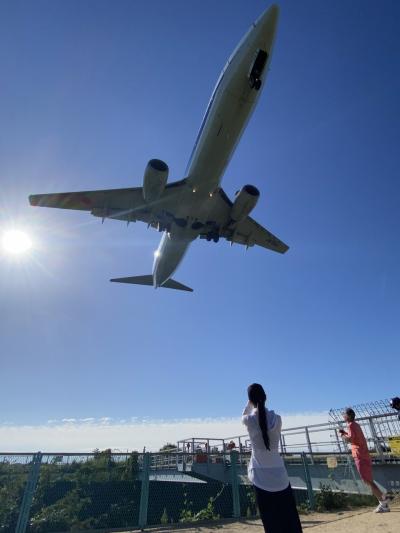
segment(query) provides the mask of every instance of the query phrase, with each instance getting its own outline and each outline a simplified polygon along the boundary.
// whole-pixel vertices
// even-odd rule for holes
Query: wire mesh
[[[161,524],[188,523],[217,520],[223,518],[232,517],[232,499],[231,488],[228,484],[216,481],[192,480],[183,479],[178,475],[173,475],[167,480],[150,482],[149,504],[148,511],[148,524],[152,525]]]
[[[153,454],[151,464],[149,476],[150,481],[148,511],[147,522],[151,525],[162,524],[191,523],[218,520],[222,518],[232,517],[232,489],[229,483],[229,478],[215,479],[210,476],[210,471],[219,466],[228,468],[227,464],[219,462],[216,454],[206,454],[201,450],[195,453],[185,453],[181,452],[166,454]]]
[[[38,480],[32,476],[34,454],[0,454],[0,533],[14,533],[23,501],[28,489],[33,483],[34,496],[29,511],[28,533],[41,533],[74,530],[124,528],[130,529],[145,525],[160,525],[192,523],[238,517],[255,518],[257,514],[254,491],[247,477],[247,467],[251,451],[247,435],[225,439],[186,439],[168,452],[147,454],[131,453],[113,453],[109,450],[87,454],[42,454]],[[368,494],[368,489],[361,481],[347,447],[339,437],[338,428],[343,427],[342,408],[330,412],[331,422],[282,430],[281,447],[297,503],[301,507],[309,507],[315,499],[314,495],[326,491],[351,494]],[[392,439],[400,435],[400,425],[397,412],[389,409],[389,402],[385,400],[353,407],[367,439],[374,462],[374,476],[383,486],[396,492],[400,491],[399,470],[400,455],[396,455]]]
[[[29,515],[28,533],[40,533],[75,530],[124,528],[129,529],[139,528],[141,516],[146,525],[163,525],[193,523],[237,517],[253,518],[258,517],[254,491],[247,477],[247,467],[251,452],[231,453],[179,452],[144,454],[128,454],[116,453],[106,450],[90,454],[43,454],[38,481]],[[329,455],[303,452],[287,454],[285,460],[297,504],[301,508],[311,506],[315,495],[327,490],[338,493],[368,494],[368,489],[360,480],[352,459],[348,454]],[[25,485],[31,471],[33,455],[8,455],[0,455],[0,525],[0,533],[14,533]],[[392,479],[398,474],[393,465],[378,465],[377,469],[393,468]],[[148,485],[148,501],[141,496]]]
[[[108,450],[90,455],[43,455],[39,479],[31,509],[28,532],[39,533],[77,529],[88,529],[122,527],[132,527],[137,526],[141,486],[139,475],[139,455],[135,453],[117,455]]]
[[[393,439],[397,438],[400,442],[400,425],[399,412],[390,407],[390,400],[387,399],[378,401],[359,404],[352,407],[356,415],[356,420],[361,427],[364,434],[373,459],[383,461],[397,461],[400,457],[400,453],[398,449],[393,447]],[[329,413],[333,426],[343,426],[343,412],[346,408],[332,409]]]
[[[22,501],[26,483],[31,467],[33,458],[33,454],[0,454],[0,533],[9,533],[14,532],[16,527],[20,508]]]
[[[383,415],[395,414],[398,412],[390,406],[390,399],[377,400],[379,401],[367,402],[350,406],[355,412],[357,418],[371,417]],[[345,407],[340,408],[330,409],[330,416],[338,420],[342,420],[342,415]]]

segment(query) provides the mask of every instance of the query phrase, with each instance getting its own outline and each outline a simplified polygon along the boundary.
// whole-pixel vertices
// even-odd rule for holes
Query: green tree
[[[169,443],[167,443],[161,447],[159,451],[162,452],[172,452],[177,450],[177,448],[175,444]]]

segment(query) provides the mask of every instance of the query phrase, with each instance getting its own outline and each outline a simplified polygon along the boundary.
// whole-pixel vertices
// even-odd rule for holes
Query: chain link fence
[[[356,420],[361,427],[366,438],[370,452],[374,459],[384,462],[397,461],[400,455],[400,420],[398,411],[390,407],[390,399],[377,401],[354,405],[352,408],[356,415]],[[339,409],[331,409],[329,413],[333,426],[340,426],[344,427],[343,418],[344,407]]]
[[[168,452],[150,453],[114,453],[109,450],[83,454],[75,453],[0,454],[0,533],[39,533],[67,531],[130,529],[141,529],[147,526],[196,523],[226,519],[251,518],[258,516],[254,492],[247,477],[247,467],[251,452],[247,435],[245,435],[228,439],[188,439],[177,442],[177,447]],[[339,439],[338,429],[343,423],[341,410],[330,411],[331,423],[282,430],[281,448],[298,507],[313,509],[324,496],[351,494],[356,495],[368,494],[368,488],[361,482],[347,446]],[[384,487],[400,494],[400,423],[396,412],[384,410],[388,401],[354,407],[367,439],[374,464],[374,478]]]
[[[254,519],[257,515],[254,491],[247,477],[247,466],[250,456],[250,452],[208,453],[187,453],[174,451],[167,453],[116,453],[107,450],[88,454],[0,454],[0,533],[39,533],[95,529],[137,529],[149,526],[193,523],[245,517]],[[359,493],[361,483],[349,457],[343,462],[339,461],[333,469],[329,469],[325,460],[317,461],[311,455],[304,453],[286,455],[285,459],[297,503],[301,507],[314,508],[315,496],[324,484],[329,484],[330,490]]]
[[[33,456],[32,454],[9,454],[6,456],[0,454],[0,532],[14,532],[16,528],[24,494],[25,488],[27,484],[28,477],[31,471]]]

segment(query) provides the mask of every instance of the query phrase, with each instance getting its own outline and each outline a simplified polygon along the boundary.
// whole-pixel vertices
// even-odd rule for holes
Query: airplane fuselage
[[[183,258],[191,242],[197,238],[203,225],[212,222],[208,218],[214,207],[213,200],[227,166],[256,105],[266,78],[275,38],[279,9],[274,5],[264,12],[252,26],[237,46],[224,68],[218,80],[206,110],[186,171],[186,187],[182,190],[178,201],[177,218],[184,220],[184,224],[173,224],[169,231],[164,233],[155,255],[153,269],[153,282],[155,287],[161,286],[171,277]],[[259,85],[254,86],[251,74],[255,64],[260,58],[265,61],[259,76]]]

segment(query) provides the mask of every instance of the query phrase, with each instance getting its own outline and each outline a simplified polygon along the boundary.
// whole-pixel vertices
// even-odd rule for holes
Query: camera
[[[400,411],[400,399],[399,397],[395,397],[390,400],[390,404],[391,408],[396,409],[394,410]]]

